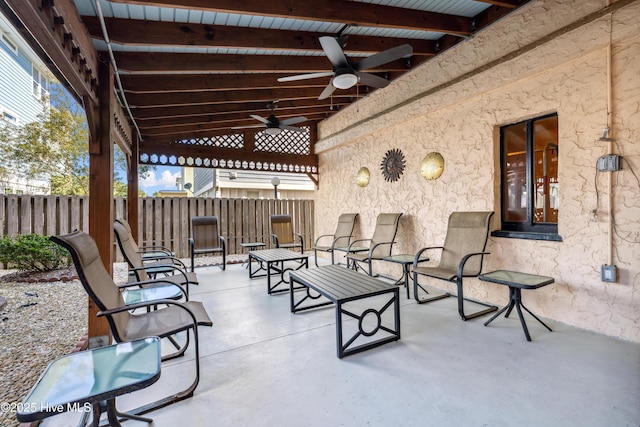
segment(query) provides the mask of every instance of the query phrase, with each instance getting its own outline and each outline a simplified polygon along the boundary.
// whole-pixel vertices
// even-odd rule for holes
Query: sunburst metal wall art
[[[382,173],[386,181],[393,182],[399,180],[401,175],[402,174],[406,164],[403,153],[398,149],[390,149],[385,155],[381,163],[381,167]]]

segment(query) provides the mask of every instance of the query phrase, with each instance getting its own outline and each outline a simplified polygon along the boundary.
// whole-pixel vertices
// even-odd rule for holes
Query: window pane
[[[535,199],[534,223],[557,223],[558,217],[559,200],[558,163],[558,129],[557,116],[534,121],[533,127],[534,165]]]
[[[526,123],[520,123],[503,128],[503,163],[502,168],[504,172],[503,178],[504,200],[504,221],[511,222],[521,222],[525,221],[527,216],[526,153]]]

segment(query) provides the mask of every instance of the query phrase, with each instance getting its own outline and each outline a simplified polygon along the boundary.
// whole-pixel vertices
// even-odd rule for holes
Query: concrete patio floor
[[[249,279],[247,269],[238,264],[227,266],[226,272],[214,266],[196,269],[201,285],[191,287],[192,299],[202,301],[213,319],[214,327],[200,327],[201,381],[193,397],[148,414],[156,427],[173,426],[418,426],[640,426],[640,345],[610,338],[544,319],[554,332],[548,331],[525,313],[533,342],[527,342],[515,312],[507,319],[500,317],[487,327],[483,326],[488,316],[464,322],[459,319],[454,297],[419,306],[401,290],[401,340],[341,359],[336,358],[335,313],[332,306],[293,315],[290,311],[288,294],[267,295],[266,278]],[[163,363],[161,379],[149,388],[118,398],[117,407],[125,411],[179,390],[190,382],[193,372],[193,349],[185,357]],[[80,416],[76,413],[65,413],[46,419],[43,426],[74,426]],[[125,421],[127,426],[146,425],[137,421]]]

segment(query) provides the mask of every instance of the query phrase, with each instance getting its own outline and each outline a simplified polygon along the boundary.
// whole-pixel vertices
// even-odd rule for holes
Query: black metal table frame
[[[289,286],[285,288],[277,289],[282,283],[289,285],[289,281],[285,276],[286,273],[304,268],[308,268],[308,255],[304,254],[298,254],[292,251],[286,251],[299,256],[291,256],[284,259],[266,259],[260,256],[260,251],[251,251],[248,258],[249,266],[249,276],[251,279],[265,277],[267,278],[267,292],[269,295],[287,292],[289,292]],[[297,268],[285,267],[285,261],[294,261],[298,263]],[[271,276],[280,274],[280,279],[276,284],[272,285]],[[253,259],[257,262],[259,266],[256,271],[253,271]],[[260,271],[265,271],[265,274],[259,274]],[[295,289],[302,289],[300,287]]]
[[[403,270],[403,276],[396,280],[395,278],[391,278],[391,280],[395,280],[395,284],[399,285],[403,284],[406,289],[407,299],[410,299],[409,281],[411,280],[410,275],[410,267],[414,264],[415,260],[415,256],[408,254],[396,254],[398,255],[393,255],[382,258],[382,261],[389,262],[401,265]],[[412,257],[411,261],[398,260],[402,256],[410,256]],[[417,262],[425,262],[430,261],[430,258],[422,258]]]
[[[240,246],[244,248],[248,249],[249,252],[256,250],[257,250],[258,247],[262,247],[266,246],[266,244],[262,242],[248,242],[246,243],[240,243]],[[245,268],[249,269],[249,263],[251,262],[251,258],[248,257],[243,263],[242,266],[246,266]]]
[[[335,304],[336,326],[336,339],[337,357],[339,358],[370,349],[400,339],[400,306],[399,289],[396,285],[375,291],[362,293],[354,292],[350,297],[338,298],[322,285],[298,277],[294,272],[290,277],[290,297],[291,313],[296,313],[328,305]],[[344,303],[365,299],[388,293],[392,294],[389,300],[378,309],[368,308],[357,314],[345,308]],[[343,315],[356,319],[358,323],[358,329],[345,343],[343,323]],[[360,336],[369,337],[373,336],[381,330],[390,334],[385,337],[359,345],[351,346]],[[394,311],[394,325],[393,329],[382,324],[382,315],[392,304]],[[363,328],[363,321],[369,315],[376,316],[377,326],[368,331]],[[304,301],[320,299],[322,296],[326,299],[311,305],[299,307]],[[306,289],[305,294],[297,303],[294,296],[301,293],[294,291],[301,288]],[[312,295],[310,290],[316,291],[319,295]],[[301,287],[295,287],[293,283],[299,283]],[[377,280],[366,275],[369,280]],[[337,267],[350,271],[354,271],[341,267]]]
[[[484,326],[488,326],[496,318],[506,311],[505,318],[508,318],[513,308],[516,308],[519,318],[522,327],[527,341],[531,341],[531,339],[521,308],[525,309],[528,313],[548,330],[552,332],[552,329],[526,307],[522,302],[522,298],[521,293],[522,289],[536,289],[540,287],[545,286],[554,282],[554,278],[546,278],[549,280],[543,281],[535,285],[530,286],[514,282],[508,282],[504,281],[492,280],[486,275],[491,273],[479,275],[480,280],[496,283],[508,286],[509,290],[509,303],[502,308],[497,313],[484,323]],[[539,276],[542,278],[545,276]]]

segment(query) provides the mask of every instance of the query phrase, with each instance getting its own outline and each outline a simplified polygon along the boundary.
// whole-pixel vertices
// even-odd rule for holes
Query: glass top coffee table
[[[30,422],[39,420],[67,411],[84,412],[83,422],[90,411],[93,413],[92,426],[99,425],[101,412],[105,404],[108,419],[111,426],[121,426],[118,417],[134,419],[151,423],[152,419],[118,412],[115,406],[115,398],[120,395],[144,388],[159,380],[161,359],[159,337],[150,337],[142,339],[74,353],[64,356],[50,363],[40,377],[35,385],[18,407],[17,418],[19,422]]]

